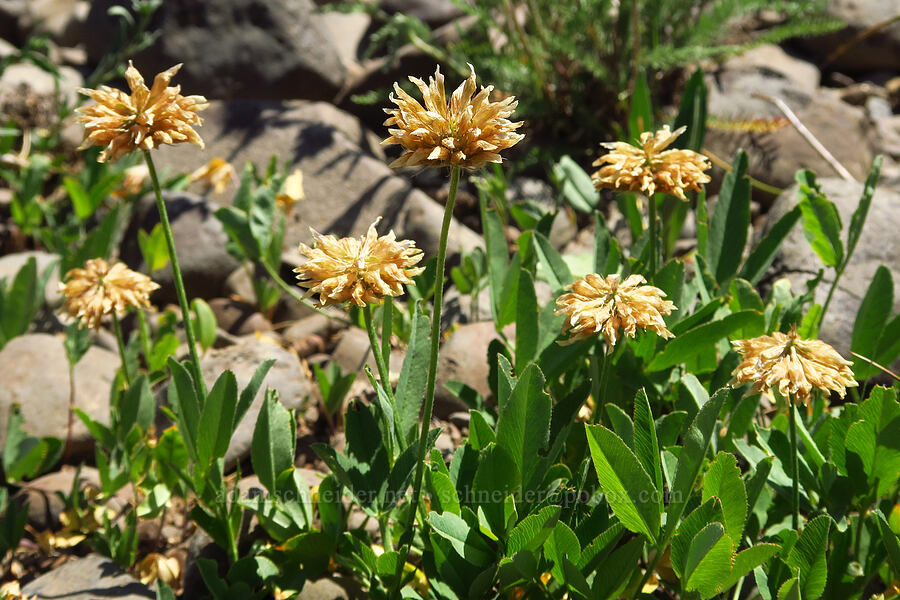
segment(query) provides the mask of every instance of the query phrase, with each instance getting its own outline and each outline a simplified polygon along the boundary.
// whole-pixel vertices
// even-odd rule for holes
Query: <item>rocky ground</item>
[[[310,240],[309,228],[340,235],[361,235],[377,216],[401,238],[412,238],[429,256],[436,252],[441,214],[440,181],[423,191],[407,174],[392,171],[379,141],[386,135],[378,112],[349,101],[353,94],[381,87],[408,74],[425,75],[433,71],[433,59],[410,47],[392,63],[385,58],[361,59],[370,25],[367,15],[320,11],[311,0],[219,0],[215,3],[163,3],[158,44],[135,59],[144,75],[184,62],[178,81],[186,93],[203,93],[213,101],[200,132],[206,143],[205,153],[188,146],[166,147],[156,154],[158,167],[171,174],[189,172],[218,155],[239,168],[248,160],[264,166],[272,155],[303,171],[306,198],[295,206],[287,225],[283,266],[286,272],[298,263],[297,243]],[[761,233],[795,203],[794,172],[801,168],[813,169],[847,225],[874,155],[885,154],[885,166],[861,242],[837,292],[821,337],[846,354],[853,321],[869,281],[879,264],[900,272],[900,22],[857,45],[826,68],[819,68],[831,51],[860,31],[891,16],[884,0],[835,0],[832,12],[849,23],[843,32],[782,47],[765,45],[708,70],[709,112],[714,119],[706,140],[709,150],[728,161],[739,146],[750,150],[752,177],[784,191],[776,196],[760,193],[755,201],[756,229]],[[363,330],[346,327],[294,304],[284,303],[270,319],[255,310],[247,272],[226,252],[224,232],[212,212],[232,199],[233,184],[220,196],[193,188],[167,198],[189,295],[206,299],[215,311],[220,329],[219,341],[202,359],[204,374],[233,369],[242,387],[257,364],[268,357],[277,360],[266,383],[279,390],[282,402],[302,416],[300,458],[313,480],[320,466],[303,446],[315,441],[341,442],[319,411],[310,365],[334,361],[364,384],[368,341]],[[45,289],[49,308],[32,332],[14,339],[0,353],[0,414],[7,415],[12,402],[21,402],[28,429],[35,435],[65,437],[70,376],[54,311],[59,304],[56,273]],[[108,0],[3,0],[0,7],[0,59],[35,33],[47,33],[62,74],[60,90],[71,102],[87,68],[102,57],[113,25],[107,16]],[[491,322],[477,322],[466,300],[450,289],[448,335],[440,356],[438,407],[445,433],[439,444],[451,449],[465,428],[466,412],[441,384],[456,379],[484,392],[487,344],[497,335]],[[41,566],[50,571],[27,585],[24,594],[47,598],[153,598],[147,588],[100,556],[92,554],[56,566],[52,561]],[[95,419],[107,418],[109,385],[118,363],[114,338],[103,333],[74,371],[75,403]],[[7,68],[0,78],[0,113],[3,121],[30,107],[52,103],[53,79],[38,67],[22,63]],[[753,133],[717,127],[715,122],[782,118],[778,108],[752,94],[759,92],[782,98],[855,180],[845,180],[788,124]],[[53,492],[71,489],[73,470],[67,467],[29,483],[25,492],[32,500],[31,525],[37,530],[53,525],[62,510]],[[771,274],[788,276],[797,291],[820,266],[798,226],[783,247]],[[436,29],[451,33],[460,14],[450,0],[380,1],[384,9],[410,11]],[[552,238],[564,252],[579,252],[592,237],[562,210]],[[452,226],[450,248],[456,252],[484,244],[469,213]],[[235,463],[247,460],[257,404],[234,436],[228,458]],[[55,257],[39,250],[14,252],[0,258],[0,278],[13,276],[29,255],[46,265]],[[302,598],[340,598],[352,594],[331,580],[304,589]],[[174,526],[171,535],[187,557],[208,551],[203,541]],[[76,421],[72,461],[92,457],[91,436]],[[549,183],[536,179],[519,184],[520,196],[553,200]],[[160,307],[175,300],[170,274],[164,270],[152,275],[164,287],[153,297]],[[133,237],[126,237],[119,256],[133,267],[144,269]],[[152,228],[154,210],[137,210],[134,227]],[[81,127],[73,123],[63,131],[71,148],[80,143]],[[8,191],[0,189],[0,214],[7,214]],[[391,368],[399,370],[403,351],[399,347]],[[97,472],[85,467],[79,475],[89,481]],[[896,289],[894,312],[900,311],[900,288]],[[0,426],[0,448],[7,431]]]

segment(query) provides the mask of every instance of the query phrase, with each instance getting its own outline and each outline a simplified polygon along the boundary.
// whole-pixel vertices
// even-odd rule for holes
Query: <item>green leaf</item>
[[[431,512],[428,517],[428,522],[437,534],[449,541],[456,552],[470,563],[477,565],[485,565],[493,559],[494,553],[488,544],[478,533],[477,528],[473,528],[461,517],[452,513],[439,514],[435,512]]]
[[[630,573],[639,559],[645,542],[639,537],[635,537],[609,555],[599,566],[593,581],[592,593],[594,598],[601,600],[611,600],[619,597],[629,580],[621,575],[625,573]]]
[[[506,549],[506,554],[509,558],[521,550],[536,551],[541,547],[554,529],[558,522],[560,510],[560,506],[546,506],[540,512],[528,516],[517,524],[509,534]]]
[[[635,453],[648,473],[652,475],[657,490],[663,490],[663,484],[659,445],[656,434],[656,430],[646,392],[643,388],[635,395],[634,406],[634,429],[633,436]],[[663,499],[662,494],[658,494],[659,512],[663,513]]]
[[[140,428],[142,432],[147,432],[153,423],[156,409],[155,400],[150,390],[149,382],[146,374],[141,372],[124,393],[123,401],[119,407],[119,440],[124,441],[135,424]]]
[[[647,81],[646,73],[642,72],[639,76],[635,78],[631,99],[628,122],[629,124],[629,134],[631,142],[640,140],[641,133],[651,130],[653,126],[653,115],[649,87]]]
[[[703,463],[723,402],[729,393],[727,389],[723,389],[716,392],[707,403],[702,406],[683,439],[683,445],[678,457],[674,481],[670,496],[671,500],[667,508],[667,530],[672,531],[676,526],[691,496],[695,482]]]
[[[890,270],[881,264],[876,271],[858,310],[854,324],[851,340],[851,350],[856,353],[875,360],[881,339],[894,304],[894,284]],[[854,357],[853,371],[857,379],[865,379],[878,374],[880,370],[864,361]]]
[[[813,249],[825,265],[837,268],[843,261],[843,247],[840,237],[842,226],[840,217],[835,205],[827,199],[816,182],[814,174],[810,171],[799,171],[796,178],[800,184],[798,192],[798,204],[803,215],[804,231],[808,241]]]
[[[567,264],[559,253],[545,236],[535,230],[534,235],[535,249],[541,265],[543,268],[539,270],[539,274],[549,283],[554,291],[558,291],[573,282],[572,276]]]
[[[28,258],[25,264],[18,271],[9,290],[4,296],[4,300],[0,317],[0,327],[6,339],[10,339],[26,332],[38,307],[37,297],[39,293],[42,298],[44,289],[38,290],[38,277],[36,260],[33,256]]]
[[[700,325],[682,334],[678,335],[667,343],[664,350],[651,361],[647,368],[651,372],[665,369],[685,362],[704,351],[714,348],[717,342],[737,331],[746,328],[759,328],[764,327],[764,316],[756,310],[742,310],[706,324]]]
[[[507,402],[501,405],[497,425],[497,444],[508,452],[515,462],[521,477],[520,484],[530,488],[537,465],[540,461],[539,452],[546,447],[548,441],[551,413],[551,399],[544,391],[544,378],[538,367],[530,363],[516,383]]]
[[[77,218],[82,221],[92,215],[98,206],[93,203],[90,196],[78,180],[72,177],[65,177],[63,180],[63,186],[71,199],[74,211]]]
[[[826,515],[821,515],[808,523],[788,555],[787,560],[788,565],[798,570],[798,575],[802,596],[806,600],[814,600],[820,597],[825,588],[828,572],[826,557],[826,552],[831,521],[830,517]]]
[[[508,261],[508,251],[503,224],[496,210],[489,210],[486,197],[483,193],[480,197],[481,220],[485,241],[489,289],[491,296],[491,313],[495,323],[499,322],[502,289]]]
[[[721,523],[710,523],[698,532],[694,537],[690,545],[686,558],[684,579],[688,590],[695,590],[700,592],[702,598],[706,599],[715,595],[719,590],[724,579],[730,572],[732,568],[733,541],[725,534]]]
[[[741,540],[748,507],[745,486],[735,456],[729,453],[722,452],[718,454],[710,466],[703,480],[702,503],[714,496],[720,499],[724,516],[725,533],[733,540]]]
[[[798,577],[795,576],[785,581],[778,589],[777,600],[801,600],[801,588]]]
[[[883,543],[887,552],[888,561],[895,575],[895,579],[900,577],[900,541],[897,534],[892,530],[880,509],[873,512],[876,516]]]
[[[716,206],[710,222],[709,236],[707,244],[708,265],[720,286],[724,286],[737,271],[740,264],[747,238],[750,222],[750,182],[746,174],[748,159],[745,152],[739,151],[736,156],[731,171],[725,176]]]
[[[658,497],[659,492],[655,487],[650,477],[635,455],[617,435],[600,425],[590,425],[585,428],[593,461],[600,485],[613,511],[625,527],[636,533],[642,533],[655,543],[659,532],[660,520]]]
[[[702,151],[707,119],[707,98],[708,92],[704,80],[704,72],[698,67],[692,74],[684,88],[680,105],[673,127],[677,129],[683,126],[687,127],[687,131],[679,141],[678,147],[690,149],[696,152]]]
[[[275,359],[268,359],[259,364],[247,385],[241,392],[235,411],[233,427],[236,429],[249,409],[261,386],[264,379],[271,368],[275,364]]]
[[[168,388],[168,400],[178,420],[178,427],[193,461],[197,461],[197,438],[200,419],[200,403],[195,391],[192,377],[186,368],[181,363],[170,357],[167,362],[172,378]]]
[[[251,232],[247,213],[235,207],[221,207],[214,214],[217,219],[221,222],[224,230],[229,238],[242,253],[246,259],[256,261],[260,260],[261,256],[261,251]]]
[[[201,298],[194,298],[191,302],[191,309],[196,316],[192,321],[197,337],[197,339],[204,349],[207,350],[214,344],[217,336],[217,324],[215,316],[210,306]]]
[[[900,403],[896,400],[896,390],[876,387],[865,402],[859,406],[859,415],[861,419],[851,425],[845,437],[846,449],[858,455],[867,476],[869,486],[873,487],[878,497],[882,496],[896,486],[900,469],[900,450],[896,441],[900,438]]]
[[[847,234],[847,262],[854,250],[862,233],[868,213],[875,191],[881,171],[883,160],[883,155],[877,155],[874,160],[865,182],[863,192],[856,209],[852,215]]]
[[[271,493],[276,493],[276,482],[279,475],[293,465],[295,442],[291,413],[278,401],[278,395],[276,391],[268,389],[255,426],[251,447],[251,463],[262,485]]]
[[[599,196],[589,175],[568,155],[564,155],[553,167],[552,176],[559,187],[562,198],[574,209],[580,212],[589,213],[595,210],[599,200]]]
[[[538,342],[538,325],[537,302],[533,280],[530,272],[521,268],[518,283],[518,289],[516,309],[515,354],[516,373],[522,373],[528,364],[534,360],[536,354]]]
[[[796,206],[779,219],[751,252],[740,270],[739,277],[746,280],[755,285],[760,281],[774,260],[782,244],[803,214],[800,206]]]
[[[143,260],[149,272],[153,272],[166,266],[169,261],[169,257],[167,245],[165,238],[165,233],[162,227],[161,223],[157,223],[148,235],[142,228],[138,232],[138,241]]]
[[[206,469],[214,460],[225,456],[234,428],[234,416],[238,399],[237,394],[237,384],[235,376],[231,371],[224,371],[217,380],[208,395],[201,411],[197,433],[197,460],[201,468]]]

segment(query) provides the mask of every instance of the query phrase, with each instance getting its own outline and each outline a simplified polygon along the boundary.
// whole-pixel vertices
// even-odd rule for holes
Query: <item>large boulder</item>
[[[209,98],[332,99],[344,83],[345,70],[332,37],[314,12],[316,7],[311,0],[185,0],[178,2],[163,2],[155,15],[155,25],[159,36],[154,45],[137,57],[136,64],[146,78],[177,63],[185,64],[176,82],[181,84],[185,93],[205,95]],[[90,60],[99,61],[109,50],[109,42],[118,24],[106,12],[114,0],[100,0],[92,3],[88,23],[97,34],[85,40]]]
[[[31,434],[39,437],[52,436],[65,440],[67,433],[70,387],[69,370],[62,337],[45,334],[27,334],[11,339],[0,353],[0,415],[5,423],[13,402],[20,405],[25,421],[23,428]],[[75,406],[102,423],[108,422],[110,388],[120,363],[117,354],[93,345],[74,368]],[[86,455],[93,446],[93,439],[80,419],[75,418],[73,424],[72,452],[76,455]],[[7,434],[5,425],[0,427],[0,449],[2,449]]]
[[[87,556],[71,560],[37,578],[22,588],[22,596],[35,600],[46,600],[64,598],[68,600],[93,600],[97,598],[103,598],[111,600],[136,600],[156,597],[155,593],[139,582],[110,559],[98,554],[90,554]]]
[[[164,198],[172,229],[185,287],[188,297],[212,298],[223,295],[226,280],[238,266],[237,261],[225,250],[228,240],[220,221],[213,215],[219,206],[202,197],[186,192],[164,192]],[[122,259],[133,268],[144,273],[148,272],[139,248],[137,230],[142,229],[149,233],[160,221],[155,200],[152,194],[142,198],[138,205],[131,227],[124,237],[121,250]],[[162,287],[152,295],[152,300],[158,304],[165,301],[176,302],[176,297],[171,263],[164,268],[149,274]]]
[[[873,157],[870,126],[864,109],[842,101],[838,92],[818,87],[818,71],[811,65],[788,55],[777,46],[764,46],[725,62],[719,70],[706,76],[709,93],[709,113],[715,120],[708,129],[705,144],[712,152],[729,161],[737,150],[742,148],[748,151],[750,161],[749,174],[760,181],[781,188],[790,187],[797,169],[808,168],[823,176],[835,175],[833,168],[786,120],[779,108],[770,102],[753,94],[760,93],[783,100],[796,114],[799,119],[851,174],[861,179],[865,177]]]
[[[206,144],[206,153],[201,153],[192,145],[165,146],[156,154],[158,167],[177,172],[190,171],[204,164],[212,157],[223,157],[240,170],[248,160],[263,168],[274,155],[290,169],[299,168],[304,172],[305,199],[295,205],[287,223],[284,242],[287,248],[296,248],[298,242],[311,243],[310,228],[340,236],[362,236],[375,218],[383,217],[378,231],[385,233],[392,227],[400,238],[411,238],[430,255],[437,251],[443,207],[396,175],[382,159],[372,156],[380,152],[378,137],[360,125],[356,118],[326,103],[312,102],[263,102],[239,101],[215,102],[203,113],[204,125],[198,130]],[[454,222],[450,234],[449,250],[453,252],[483,244],[481,238],[470,229]],[[221,197],[224,204],[231,201],[236,187],[230,186]]]
[[[863,232],[849,264],[840,280],[819,334],[820,338],[832,345],[845,356],[849,356],[850,343],[854,322],[862,300],[878,267],[884,264],[894,276],[894,301],[893,314],[900,312],[900,246],[896,232],[900,229],[900,192],[877,187]],[[802,225],[798,224],[784,242],[773,266],[775,276],[788,276],[795,294],[805,290],[805,283],[823,266],[805,238]],[[844,225],[841,238],[846,241],[846,229],[856,208],[863,189],[862,184],[835,178],[823,178],[818,181],[829,200],[836,205]],[[768,214],[764,230],[768,230],[783,215],[796,205],[798,185],[794,185],[780,196]],[[816,289],[815,302],[823,305],[833,280],[834,269],[827,269],[823,280]]]

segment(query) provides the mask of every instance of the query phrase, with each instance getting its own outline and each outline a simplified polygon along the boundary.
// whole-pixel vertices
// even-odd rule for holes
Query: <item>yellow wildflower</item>
[[[638,328],[652,330],[662,337],[667,338],[674,336],[666,327],[663,318],[677,308],[673,303],[662,299],[666,294],[658,288],[645,284],[646,280],[641,275],[631,275],[621,282],[618,275],[613,274],[605,278],[597,274],[588,274],[585,278],[577,281],[568,288],[572,292],[565,293],[556,300],[557,309],[555,315],[567,315],[561,332],[570,334],[567,344],[601,332],[607,343],[607,348],[610,352],[617,342],[620,329],[628,336],[634,337]]]
[[[322,235],[312,230],[315,241],[313,248],[300,243],[299,251],[310,259],[295,269],[300,286],[309,288],[309,293],[318,292],[321,306],[351,301],[358,306],[380,303],[385,296],[400,296],[403,292],[403,284],[413,284],[411,277],[419,274],[425,269],[414,267],[423,257],[421,250],[415,247],[415,242],[407,240],[397,242],[392,230],[388,235],[379,237],[375,229],[380,218],[369,227],[366,235],[359,238],[346,238],[338,239],[332,235]]]
[[[82,324],[90,328],[99,328],[103,316],[114,313],[121,316],[130,305],[139,308],[150,306],[149,294],[160,287],[147,276],[131,270],[124,263],[116,263],[111,267],[103,258],[95,258],[87,261],[84,268],[76,268],[69,271],[65,277],[66,283],[60,283],[60,290],[66,299],[63,308],[71,317],[80,319]]]
[[[297,168],[284,180],[282,187],[276,198],[276,205],[288,215],[295,203],[305,198],[305,194],[303,186],[303,174],[301,169]]]
[[[150,150],[162,144],[174,144],[189,142],[204,148],[203,142],[192,126],[203,123],[197,112],[208,107],[208,101],[200,95],[184,96],[180,95],[180,86],[169,87],[170,81],[180,68],[181,63],[156,75],[152,87],[148,89],[143,78],[130,61],[125,76],[131,90],[131,94],[103,85],[97,90],[80,88],[79,92],[93,99],[97,103],[77,110],[82,114],[78,119],[85,124],[85,138],[80,149],[95,145],[106,146],[98,158],[99,162],[114,161],[138,149]]]
[[[221,194],[225,189],[229,181],[236,180],[236,175],[234,167],[228,162],[222,158],[218,157],[214,157],[205,165],[197,169],[190,174],[189,179],[192,182],[201,182],[208,188],[212,188],[215,194]]]
[[[672,194],[686,201],[685,190],[699,190],[701,184],[709,183],[710,177],[703,172],[711,167],[706,157],[690,150],[673,149],[665,150],[686,128],[682,127],[672,132],[667,125],[661,131],[641,133],[640,148],[624,142],[602,143],[611,151],[594,162],[593,166],[601,168],[592,175],[596,189],[607,188],[644,193],[649,197],[658,192]]]
[[[803,404],[814,389],[837,392],[843,399],[847,387],[857,386],[850,366],[851,362],[846,360],[831,346],[819,340],[803,340],[793,328],[788,334],[777,332],[751,339],[732,341],[733,348],[743,356],[743,360],[733,372],[733,383],[742,384],[752,381],[754,393],[776,390],[783,396],[788,396]]]
[[[395,82],[394,89],[397,95],[391,94],[390,99],[399,108],[383,110],[390,116],[384,123],[389,129],[390,137],[383,141],[383,145],[400,144],[406,151],[390,165],[394,167],[423,165],[432,167],[457,166],[474,170],[489,162],[496,163],[503,162],[499,152],[518,143],[525,136],[514,132],[522,123],[508,120],[518,104],[512,95],[498,102],[491,102],[489,98],[494,86],[483,87],[476,95],[475,69],[470,65],[470,76],[452,94],[448,105],[445,94],[444,77],[438,68],[427,84],[421,79],[410,76],[409,80],[417,86],[423,95],[424,107]]]

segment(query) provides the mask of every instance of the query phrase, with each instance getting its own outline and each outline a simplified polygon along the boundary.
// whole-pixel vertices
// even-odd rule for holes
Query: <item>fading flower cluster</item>
[[[211,187],[215,194],[219,194],[223,193],[228,183],[236,180],[237,178],[234,167],[227,161],[220,157],[214,157],[206,164],[192,172],[188,177],[191,182],[199,182],[206,186],[208,190]]]
[[[554,314],[567,316],[562,329],[563,335],[568,331],[568,343],[587,338],[601,332],[607,343],[608,352],[616,345],[620,331],[629,336],[634,337],[638,329],[650,329],[666,339],[674,335],[666,328],[663,317],[677,309],[672,302],[662,299],[666,294],[658,288],[645,284],[646,280],[642,276],[634,274],[619,282],[619,276],[614,274],[604,278],[597,274],[588,274],[584,279],[580,279],[570,286],[571,292],[565,293],[556,300],[557,309]]]
[[[399,108],[383,110],[391,116],[383,123],[389,127],[390,137],[383,141],[383,145],[400,144],[406,151],[390,165],[394,167],[423,165],[432,167],[455,166],[474,170],[489,162],[498,163],[503,162],[499,152],[517,144],[525,136],[514,132],[524,123],[509,120],[517,105],[514,97],[510,96],[498,102],[491,102],[489,98],[494,86],[483,87],[476,95],[476,77],[474,69],[470,64],[471,75],[452,94],[448,105],[445,94],[444,77],[438,68],[427,84],[421,79],[410,76],[409,80],[417,86],[423,95],[424,107],[395,82],[394,89],[397,95],[391,94],[390,99]]]
[[[819,340],[803,340],[793,328],[788,334],[777,332],[751,339],[732,341],[733,348],[744,357],[733,373],[733,383],[741,384],[752,382],[754,393],[776,390],[783,396],[790,397],[797,402],[805,403],[813,389],[837,392],[843,399],[847,387],[858,386],[850,367],[852,363],[846,360],[830,345]]]
[[[118,188],[112,192],[112,196],[121,199],[137,195],[142,191],[144,185],[150,176],[149,170],[146,164],[139,164],[125,169],[123,178]]]
[[[332,235],[321,235],[313,230],[314,244],[313,248],[300,243],[299,251],[310,259],[295,269],[300,286],[309,288],[309,293],[318,293],[320,305],[324,306],[351,301],[358,306],[369,304],[379,304],[385,296],[400,296],[403,292],[403,284],[414,283],[411,278],[423,272],[424,268],[414,267],[423,257],[422,251],[411,240],[397,241],[393,231],[384,236],[377,236],[376,227],[380,217],[361,238],[337,238]]]
[[[120,90],[103,86],[96,90],[80,87],[79,92],[92,98],[97,104],[79,108],[79,120],[85,124],[85,138],[80,150],[93,145],[106,146],[98,158],[99,162],[114,161],[138,149],[150,150],[162,144],[174,144],[188,142],[204,147],[203,142],[192,126],[203,123],[197,112],[208,107],[207,99],[200,95],[184,96],[180,95],[180,86],[169,87],[170,82],[182,65],[176,65],[156,75],[152,87],[148,89],[143,78],[130,61],[125,76],[131,90],[130,95]]]
[[[96,258],[87,261],[84,268],[76,268],[69,271],[65,277],[66,283],[60,283],[60,289],[65,298],[63,310],[89,328],[99,328],[103,317],[110,314],[122,315],[128,307],[145,308],[150,306],[149,294],[160,287],[147,276],[131,270],[123,263],[117,263],[111,266],[102,258]]]
[[[606,188],[643,193],[649,197],[658,192],[672,194],[686,201],[685,190],[699,190],[701,184],[709,183],[710,177],[703,172],[711,167],[706,157],[693,151],[678,149],[665,150],[687,127],[682,127],[672,132],[667,125],[661,131],[641,133],[640,148],[624,142],[602,143],[611,151],[594,162],[593,166],[601,168],[591,175],[596,189]]]

